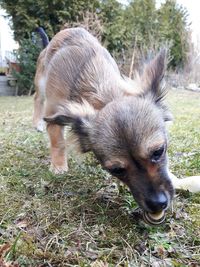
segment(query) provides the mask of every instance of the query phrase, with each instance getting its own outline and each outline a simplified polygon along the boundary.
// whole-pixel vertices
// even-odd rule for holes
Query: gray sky
[[[3,58],[4,57],[5,51],[11,51],[16,48],[17,48],[17,44],[15,43],[13,39],[13,35],[11,30],[9,26],[8,25],[8,21],[4,19],[2,15],[5,15],[5,12],[2,10],[0,10],[0,39],[1,41],[0,46],[2,54]]]

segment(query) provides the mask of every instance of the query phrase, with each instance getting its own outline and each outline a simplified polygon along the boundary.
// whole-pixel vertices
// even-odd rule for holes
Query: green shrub
[[[35,91],[34,90],[33,82],[36,69],[36,65],[37,59],[41,50],[41,47],[38,42],[34,42],[30,39],[25,39],[20,42],[20,47],[16,52],[16,57],[20,67],[20,72],[13,71],[13,76],[17,78],[18,84],[18,89],[19,87],[18,94],[21,95],[25,95],[30,94]]]

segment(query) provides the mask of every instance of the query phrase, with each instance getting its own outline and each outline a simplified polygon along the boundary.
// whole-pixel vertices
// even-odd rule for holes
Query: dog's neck
[[[115,77],[111,79],[107,80],[107,82],[102,83],[98,86],[95,89],[96,93],[91,93],[87,95],[84,95],[84,97],[94,108],[99,110],[109,103],[109,102],[121,99],[124,97],[129,96],[134,96],[139,95],[142,91],[141,87],[138,81],[137,80],[133,80],[125,76],[122,76],[118,74],[115,74]]]

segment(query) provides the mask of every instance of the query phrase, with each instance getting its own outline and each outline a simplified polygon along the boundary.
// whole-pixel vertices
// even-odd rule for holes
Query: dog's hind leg
[[[45,97],[46,81],[46,77],[44,69],[44,61],[46,50],[45,48],[40,54],[40,55],[37,62],[37,68],[34,80],[35,87],[34,104],[33,127],[34,126],[38,131],[42,132],[43,131],[45,127],[45,123],[43,119],[44,113],[44,101]]]
[[[44,98],[41,94],[39,90],[38,88],[34,96],[34,108],[33,121],[33,125],[36,130],[40,132],[44,131],[44,129],[45,123],[43,119],[44,113]]]
[[[65,145],[64,132],[64,127],[59,125],[53,124],[47,124],[47,129],[49,136],[50,140],[51,160],[51,164],[50,171],[51,171],[56,174],[63,174],[63,173],[68,171],[68,166],[67,162]]]

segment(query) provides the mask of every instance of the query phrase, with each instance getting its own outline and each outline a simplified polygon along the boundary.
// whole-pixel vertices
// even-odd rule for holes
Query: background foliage
[[[156,50],[160,47],[166,44],[170,46],[170,54],[171,58],[170,65],[173,69],[181,69],[187,61],[188,57],[190,42],[190,36],[189,25],[187,21],[187,13],[185,9],[176,3],[176,0],[167,0],[157,9],[155,0],[131,0],[125,7],[116,0],[21,0],[0,0],[0,4],[6,11],[11,20],[11,24],[14,31],[15,39],[21,44],[21,49],[28,53],[32,53],[32,48],[29,52],[24,45],[24,40],[31,39],[33,33],[38,26],[42,26],[45,30],[50,39],[62,28],[64,24],[68,26],[77,26],[81,24],[89,30],[99,38],[117,60],[122,70],[127,74],[129,70],[133,53],[134,55],[134,65],[138,65],[139,60],[145,56],[151,50]]]
[[[13,75],[17,78],[18,84],[18,94],[20,95],[27,94],[31,94],[33,90],[34,92],[33,83],[34,77],[36,69],[36,62],[38,57],[41,50],[41,46],[37,45],[37,43],[33,43],[32,39],[28,38],[30,39],[23,39],[20,46],[18,51],[16,53],[16,57],[20,65],[20,72],[14,72]]]

